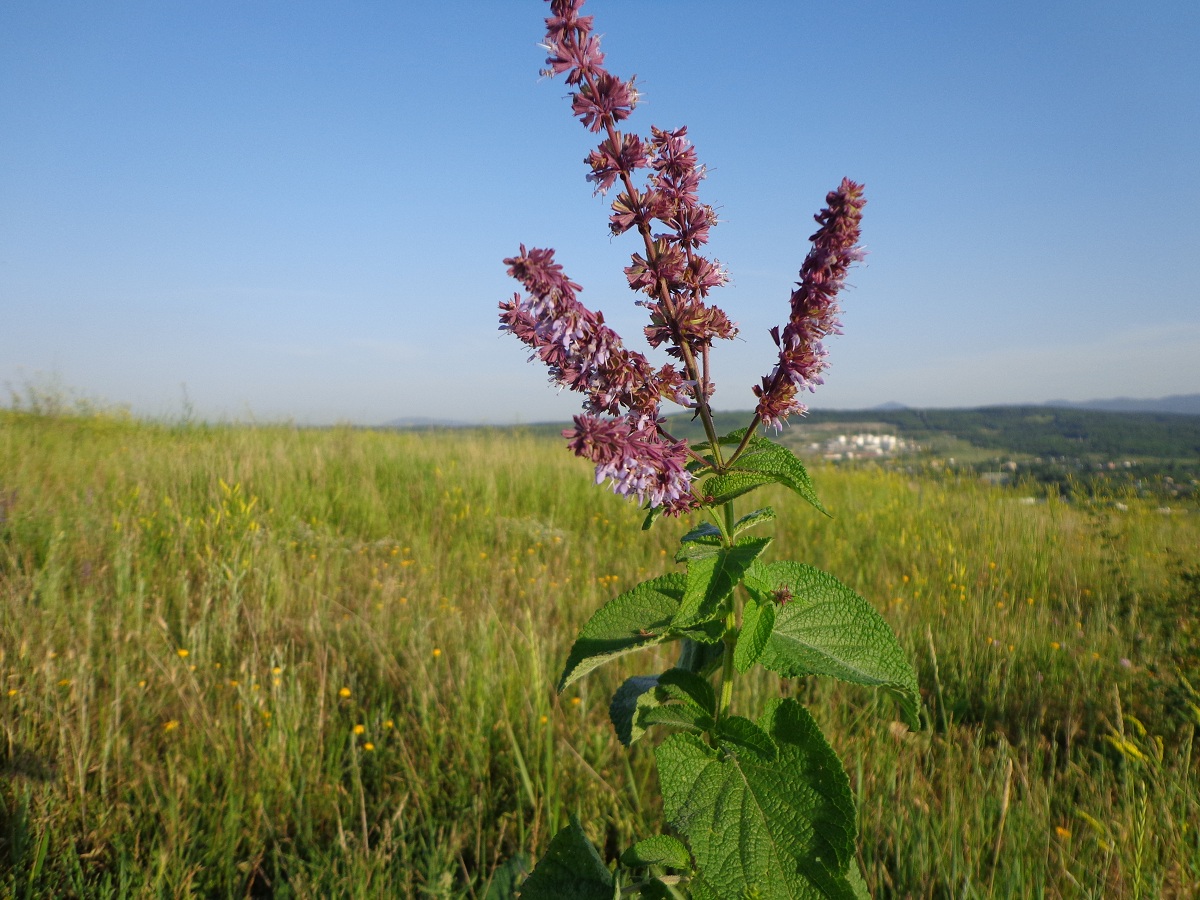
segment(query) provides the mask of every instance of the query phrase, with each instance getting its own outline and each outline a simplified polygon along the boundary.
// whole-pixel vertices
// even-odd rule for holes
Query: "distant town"
[[[919,448],[917,444],[890,433],[879,434],[867,432],[853,434],[840,434],[828,438],[823,441],[812,441],[801,449],[830,461],[889,458],[907,452],[916,452]]]

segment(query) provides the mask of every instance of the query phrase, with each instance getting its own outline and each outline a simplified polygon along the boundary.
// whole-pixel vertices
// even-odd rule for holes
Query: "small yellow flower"
[[[389,719],[384,722],[384,728],[390,730],[394,728],[394,721],[391,719]]]
[[[351,690],[347,687],[342,687],[338,693],[339,697],[345,699],[351,697]]]
[[[365,726],[361,724],[355,724],[352,730],[355,735],[361,735],[365,733]]]
[[[278,676],[282,674],[282,667],[276,666],[271,669],[273,675]]]
[[[282,678],[276,677],[272,679],[273,686],[277,687],[282,684]]]
[[[1056,826],[1055,831],[1059,838],[1064,839],[1068,839],[1071,837],[1071,833],[1068,829],[1061,826]]]
[[[239,686],[239,681],[237,680],[230,680],[228,683],[231,688],[235,688]]]
[[[1057,651],[1061,649],[1061,644],[1055,640],[1050,643],[1051,649]]]
[[[58,686],[62,687],[66,687],[71,685],[71,679],[67,678],[66,679],[62,679],[58,682]]]
[[[9,697],[13,697],[19,694],[19,690],[14,688],[8,690],[7,695]]]
[[[364,743],[363,747],[364,751],[370,752],[375,750],[375,745],[370,741]]]
[[[571,698],[571,703],[574,707],[580,705],[581,701],[580,697],[576,696]]]
[[[169,732],[179,727],[180,723],[176,720],[169,720],[163,724],[163,728],[164,732]]]
[[[544,725],[548,723],[548,718],[546,715],[542,715],[539,720],[540,724]]]
[[[185,648],[180,648],[176,651],[178,656],[182,659],[189,657],[189,650]]]
[[[440,657],[442,652],[440,648],[435,647],[432,652],[432,655],[436,658]]]

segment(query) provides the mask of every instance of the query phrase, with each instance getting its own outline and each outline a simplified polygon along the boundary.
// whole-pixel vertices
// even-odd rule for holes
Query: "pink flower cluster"
[[[864,257],[864,251],[857,246],[860,236],[862,211],[865,201],[862,185],[844,178],[839,187],[826,196],[827,207],[814,217],[821,227],[810,239],[812,247],[800,270],[800,282],[791,296],[791,314],[781,336],[777,327],[770,332],[780,349],[778,365],[753,391],[760,399],[755,413],[764,424],[778,429],[790,414],[804,414],[806,407],[795,398],[801,389],[813,390],[822,381],[821,374],[827,364],[823,338],[839,332],[837,295],[843,286],[850,265]]]
[[[705,301],[711,291],[728,281],[720,262],[700,254],[717,219],[712,207],[699,201],[698,188],[706,173],[683,127],[673,130],[652,129],[648,139],[617,130],[640,101],[634,80],[624,81],[607,72],[592,17],[580,14],[584,0],[548,0],[552,14],[545,22],[546,76],[566,76],[573,114],[601,140],[585,159],[597,195],[616,189],[608,225],[614,236],[635,230],[643,242],[624,271],[630,288],[646,295],[638,302],[650,311],[646,339],[682,364],[655,369],[642,354],[627,350],[601,317],[578,302],[579,286],[566,278],[551,249],[525,249],[504,263],[526,291],[499,305],[501,328],[519,337],[549,369],[553,382],[586,395],[585,412],[565,434],[573,451],[595,462],[597,481],[611,479],[615,491],[675,512],[694,506],[686,443],[673,440],[662,428],[659,406],[664,399],[698,411],[711,439],[714,435],[708,403],[714,390],[707,363],[713,340],[734,338],[738,330],[721,309]],[[792,315],[782,334],[771,331],[781,353],[775,370],[756,387],[759,420],[778,428],[788,415],[805,411],[796,394],[819,383],[825,355],[820,339],[837,330],[835,301],[850,263],[862,255],[856,248],[863,202],[861,186],[847,180],[828,196],[829,207],[817,216],[820,226],[792,299]]]
[[[678,359],[705,354],[714,339],[731,339],[738,331],[723,311],[703,302],[709,291],[726,283],[728,276],[718,263],[697,253],[717,219],[712,207],[699,202],[697,189],[706,174],[683,128],[668,132],[654,127],[649,140],[617,130],[617,124],[629,116],[640,98],[634,82],[617,79],[603,68],[604,57],[593,29],[593,17],[579,15],[584,0],[550,0],[552,16],[546,20],[547,75],[565,74],[567,83],[579,89],[571,95],[573,112],[589,130],[605,134],[600,143],[585,159],[597,193],[605,193],[620,182],[609,223],[614,236],[636,228],[643,239],[644,252],[634,253],[625,273],[631,288],[647,294],[652,323],[645,331],[652,347],[668,344],[667,353]],[[633,176],[637,169],[650,169],[644,184],[636,185]],[[702,375],[704,396],[712,393],[712,386]],[[694,401],[697,385],[692,385]]]
[[[528,293],[500,304],[501,329],[511,333],[534,350],[534,355],[549,367],[552,382],[587,395],[584,415],[575,418],[576,428],[563,433],[576,453],[595,462],[597,483],[610,478],[615,491],[677,512],[692,507],[691,476],[686,469],[687,443],[664,440],[658,433],[660,402],[665,397],[677,402],[686,398],[682,375],[669,364],[656,371],[642,354],[625,349],[618,335],[604,323],[602,314],[592,312],[576,298],[581,287],[567,279],[551,250],[521,247],[519,255],[505,260],[509,274],[519,280]]]

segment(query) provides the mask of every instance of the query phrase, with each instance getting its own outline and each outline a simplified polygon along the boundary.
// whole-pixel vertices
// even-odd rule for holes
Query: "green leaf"
[[[712,673],[720,664],[726,649],[722,640],[725,623],[718,621],[708,623],[705,627],[719,632],[715,640],[711,641],[704,636],[698,636],[696,631],[680,632],[685,636],[681,643],[680,654],[675,667],[706,677]]]
[[[738,519],[734,527],[734,537],[743,531],[775,519],[777,515],[772,507],[764,507],[745,515]]]
[[[642,583],[606,603],[586,623],[572,647],[558,686],[559,693],[576,680],[606,662],[621,655],[670,639],[667,630],[678,614],[685,587],[684,575],[672,573]]]
[[[659,701],[653,692],[658,682],[659,676],[632,676],[625,681],[614,694],[609,706],[609,715],[617,735],[622,744],[628,747],[645,733],[645,727],[638,721],[638,710],[645,705],[657,705]]]
[[[718,537],[701,536],[685,537],[674,557],[676,562],[684,563],[694,559],[705,559],[716,555],[721,551],[723,544],[718,531]]]
[[[548,849],[520,890],[521,900],[562,900],[567,897],[576,900],[612,900],[614,889],[612,876],[575,817],[572,815],[570,824],[555,835]]]
[[[666,886],[663,881],[658,878],[653,878],[638,885],[638,897],[642,900],[678,900],[679,895]]]
[[[732,547],[722,548],[714,555],[688,561],[686,587],[678,611],[671,625],[678,629],[687,628],[713,619],[720,615],[722,603],[728,598],[748,568],[773,540],[769,538],[741,539]]]
[[[690,870],[692,865],[691,857],[685,845],[676,838],[666,835],[656,835],[636,843],[622,854],[620,863],[631,868],[638,868],[652,866],[663,866],[679,870]]]
[[[743,674],[748,671],[759,658],[771,635],[775,619],[775,608],[772,602],[759,603],[753,599],[748,599],[744,607],[741,628],[734,651],[734,664],[738,672]]]
[[[807,565],[793,562],[777,562],[755,568],[744,584],[765,604],[780,590],[791,594],[791,600],[776,610],[774,628],[758,661],[765,667],[787,677],[812,674],[827,675],[858,684],[882,687],[898,700],[903,719],[911,728],[919,728],[919,690],[916,674],[887,622],[869,603],[831,575]]]
[[[854,863],[855,816],[849,780],[815,722],[798,702],[788,699],[773,702],[758,724],[779,750],[773,762],[753,753],[729,753],[710,747],[698,735],[672,734],[656,751],[666,819],[686,839],[699,870],[690,883],[696,898],[732,898],[757,897],[763,900],[857,900],[847,876],[848,867]]]
[[[529,856],[523,852],[519,852],[508,859],[495,870],[491,878],[484,900],[516,900],[518,893],[518,884],[530,872],[531,862]]]
[[[789,448],[764,439],[760,442],[753,443],[747,451],[733,463],[729,473],[752,474],[776,482],[790,489],[823,513],[830,515],[820,501],[806,469],[796,455]],[[710,489],[711,480],[705,483],[705,490],[716,493]]]
[[[769,762],[777,758],[777,749],[770,737],[764,730],[750,720],[740,716],[728,716],[721,720],[717,728],[717,737],[728,750],[737,753],[751,752],[765,762]]]
[[[716,695],[711,682],[702,676],[680,668],[671,668],[658,677],[658,685],[664,693],[675,699],[683,701],[712,716],[716,715]]]
[[[871,900],[870,892],[857,861],[852,861],[847,872],[847,879],[854,893],[856,900]]]
[[[705,504],[711,506],[720,506],[765,484],[771,483],[774,479],[767,475],[736,471],[732,471],[725,474],[712,476],[704,482],[701,493]]]
[[[674,668],[657,676],[634,676],[626,680],[615,693],[609,707],[610,718],[619,739],[627,747],[640,738],[650,726],[656,725],[704,731],[713,729],[716,706],[715,692],[707,679],[682,669]]]
[[[674,728],[680,728],[700,732],[708,732],[714,727],[715,723],[712,717],[694,706],[676,703],[654,706],[639,706],[635,714],[636,723],[644,730],[652,725],[664,725]]]
[[[719,543],[722,536],[721,530],[715,525],[710,522],[703,522],[688,532],[681,538],[681,542],[703,541],[714,539]]]

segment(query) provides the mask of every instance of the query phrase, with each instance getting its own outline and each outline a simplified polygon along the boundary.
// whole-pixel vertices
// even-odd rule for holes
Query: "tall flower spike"
[[[791,296],[791,314],[782,334],[775,328],[771,334],[780,349],[778,365],[753,391],[759,398],[756,414],[764,424],[779,429],[789,415],[805,413],[806,407],[795,398],[802,389],[812,390],[822,382],[821,374],[827,365],[823,338],[839,332],[837,296],[843,286],[850,265],[864,257],[864,251],[857,246],[860,237],[862,210],[864,205],[863,186],[845,178],[838,188],[827,195],[825,208],[814,217],[821,227],[810,238],[812,246],[800,270],[800,282]]]

